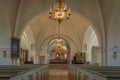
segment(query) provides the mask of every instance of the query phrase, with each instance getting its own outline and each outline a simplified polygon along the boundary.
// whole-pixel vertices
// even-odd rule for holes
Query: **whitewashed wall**
[[[11,65],[12,64],[10,56],[10,52],[11,42],[11,37],[10,26],[8,18],[5,13],[4,8],[3,10],[1,6],[2,6],[0,3],[0,65]],[[6,51],[6,57],[3,57],[3,51]]]
[[[117,0],[116,3],[117,3],[115,7],[114,8],[114,13],[113,11],[112,16],[110,21],[110,25],[108,29],[108,48],[106,49],[107,53],[107,61],[108,61],[107,65],[120,66],[120,4],[119,6],[120,0]],[[116,52],[117,52],[117,57],[115,60],[113,57],[113,53]]]

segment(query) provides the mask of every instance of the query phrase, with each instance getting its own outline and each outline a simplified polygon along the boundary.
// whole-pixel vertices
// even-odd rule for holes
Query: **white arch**
[[[95,63],[93,61],[93,57],[95,54],[94,55],[94,51],[92,51],[93,49],[91,48],[95,47],[99,47],[99,44],[97,36],[91,25],[90,25],[86,31],[84,38],[83,48],[83,52],[86,52],[86,60],[91,62],[91,63]],[[99,63],[99,65],[100,64],[103,62],[100,60],[96,60],[100,62]],[[98,57],[100,57],[103,58],[101,56],[97,57],[99,56],[95,56],[96,59],[97,58],[101,59]],[[96,54],[98,54],[97,51]],[[100,54],[100,53],[99,52],[99,54]],[[97,62],[98,63],[98,62],[97,61],[96,64]]]
[[[24,31],[21,38],[21,48],[26,49],[27,49],[29,54],[28,53],[29,59],[30,61],[30,57],[34,56],[33,57],[35,58],[36,57],[35,46],[35,42],[33,34],[29,26],[27,26],[27,27]]]

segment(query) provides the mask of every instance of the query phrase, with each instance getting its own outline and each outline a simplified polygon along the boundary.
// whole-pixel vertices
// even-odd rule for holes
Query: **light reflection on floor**
[[[68,77],[68,70],[66,69],[61,69],[57,68],[59,69],[53,69],[53,68],[49,70],[49,76],[48,80],[69,80]]]

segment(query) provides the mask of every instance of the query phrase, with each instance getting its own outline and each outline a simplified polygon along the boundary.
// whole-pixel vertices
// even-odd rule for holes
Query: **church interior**
[[[0,80],[62,80],[116,80],[120,80],[120,0],[0,0]]]

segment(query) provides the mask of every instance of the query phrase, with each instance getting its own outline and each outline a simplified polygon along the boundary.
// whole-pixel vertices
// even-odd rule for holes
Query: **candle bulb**
[[[67,6],[65,3],[64,10],[66,10]]]
[[[54,10],[56,6],[55,5],[54,3]]]
[[[52,12],[51,6],[50,8],[50,12]]]
[[[69,13],[71,13],[70,7],[69,9]]]

